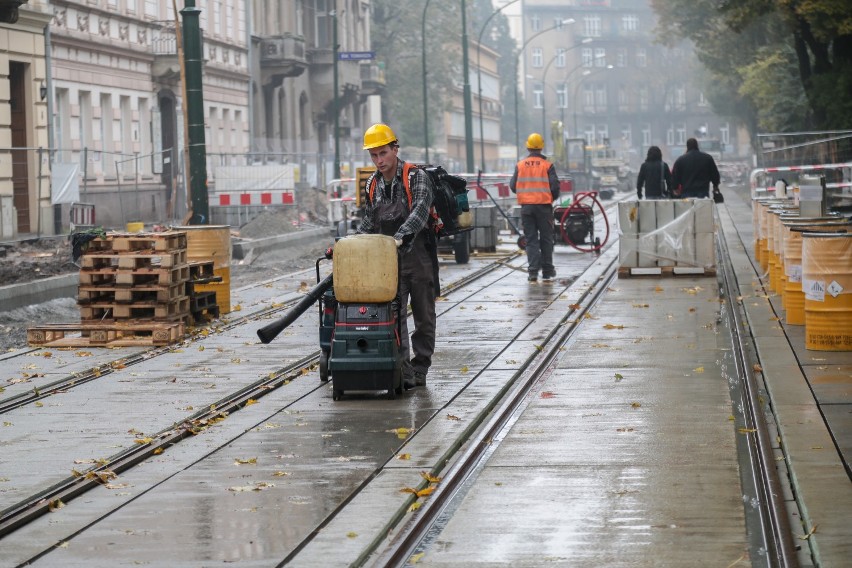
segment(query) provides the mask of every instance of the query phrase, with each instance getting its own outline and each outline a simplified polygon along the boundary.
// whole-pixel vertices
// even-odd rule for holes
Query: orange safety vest
[[[551,163],[542,157],[536,156],[530,156],[518,162],[518,174],[515,187],[518,203],[522,205],[527,204],[551,204],[553,200],[548,173]]]
[[[412,208],[413,199],[410,187],[410,178],[413,169],[417,167],[413,164],[405,161],[403,165],[402,180],[407,199],[409,212]],[[367,180],[369,200],[371,204],[374,202],[374,196],[377,185],[377,176],[381,173],[377,171]],[[437,232],[443,227],[443,223],[437,213],[433,205],[429,211],[434,231]]]

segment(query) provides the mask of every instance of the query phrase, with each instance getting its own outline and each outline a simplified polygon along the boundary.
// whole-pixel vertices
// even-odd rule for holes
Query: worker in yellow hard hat
[[[400,349],[404,358],[403,379],[404,387],[425,386],[435,346],[436,325],[435,302],[438,291],[437,237],[431,226],[430,210],[433,198],[432,186],[425,171],[399,158],[399,143],[392,129],[385,124],[374,124],[365,131],[363,148],[368,151],[377,171],[366,180],[364,216],[357,232],[385,234],[394,237],[400,252],[400,268],[397,300],[403,309],[410,303],[413,312],[414,328],[410,341],[405,315],[401,317]]]
[[[538,272],[542,272],[543,280],[547,282],[555,279],[556,273],[553,263],[554,231],[554,217],[552,203],[559,197],[560,189],[555,167],[542,153],[544,141],[540,133],[531,133],[527,139],[526,145],[529,155],[518,162],[509,184],[512,191],[517,194],[518,202],[521,206],[521,215],[526,245],[526,251],[528,259],[528,281],[534,282],[538,281]]]

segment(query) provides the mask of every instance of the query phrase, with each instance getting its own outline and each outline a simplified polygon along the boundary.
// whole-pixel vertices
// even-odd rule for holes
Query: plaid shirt
[[[428,225],[430,218],[429,213],[433,199],[432,189],[426,173],[418,168],[412,168],[410,175],[410,188],[412,195],[412,207],[408,217],[393,237],[403,241],[400,251],[405,253],[411,250],[411,243],[416,235]],[[375,175],[376,185],[373,204],[369,198],[369,178],[367,187],[364,217],[356,233],[377,233],[381,230],[379,223],[375,216],[377,204],[388,201],[387,185],[381,173],[377,172]],[[401,199],[408,205],[406,192],[402,182],[402,176],[404,161],[400,159],[397,166],[397,172],[391,183],[390,194],[390,202]]]

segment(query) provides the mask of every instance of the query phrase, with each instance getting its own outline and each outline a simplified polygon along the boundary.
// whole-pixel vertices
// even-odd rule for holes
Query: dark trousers
[[[554,233],[554,215],[552,206],[548,204],[523,204],[521,208],[521,215],[524,233],[527,242],[526,251],[528,259],[528,270],[530,275],[537,275],[540,269],[544,276],[555,276],[555,269],[553,263]]]
[[[412,370],[426,373],[431,365],[431,359],[435,349],[436,326],[434,274],[432,256],[427,248],[425,236],[421,233],[414,240],[410,251],[402,256],[399,286],[400,303],[402,310],[401,351],[405,361],[411,359]],[[414,320],[414,330],[409,343],[409,336],[405,309],[410,302]]]

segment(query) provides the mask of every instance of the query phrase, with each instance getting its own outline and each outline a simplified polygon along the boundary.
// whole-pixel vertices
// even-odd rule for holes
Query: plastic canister
[[[829,351],[852,351],[852,233],[803,233],[803,279],[802,286],[805,293],[805,345],[808,350]]]
[[[336,299],[344,303],[382,303],[391,301],[396,297],[398,278],[398,262],[396,245],[393,237],[375,234],[360,234],[346,237],[336,242],[333,253],[333,286]]]

